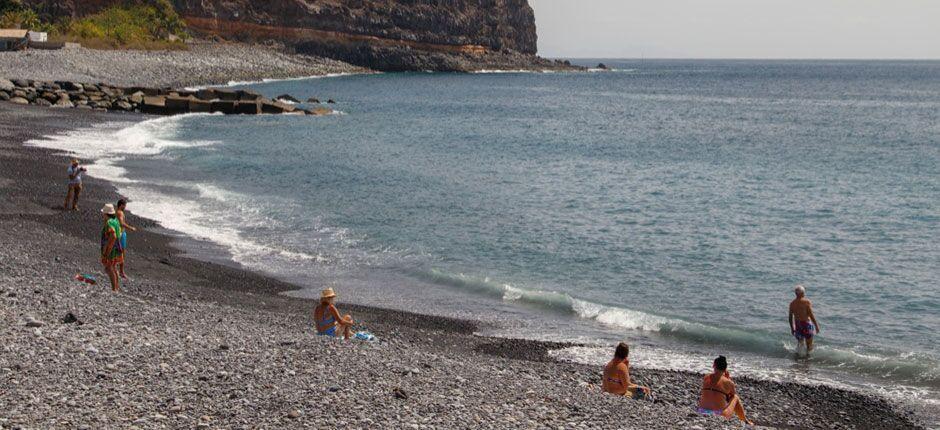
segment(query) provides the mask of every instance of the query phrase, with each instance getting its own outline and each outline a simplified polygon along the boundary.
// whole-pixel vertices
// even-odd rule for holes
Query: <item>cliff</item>
[[[565,65],[536,58],[537,40],[534,13],[526,0],[276,0],[262,1],[240,0],[170,0],[193,34],[245,41],[278,40],[300,52],[328,57],[379,70],[411,70],[466,71],[491,68],[563,68]],[[44,14],[58,16],[81,16],[124,1],[120,0],[25,0]]]

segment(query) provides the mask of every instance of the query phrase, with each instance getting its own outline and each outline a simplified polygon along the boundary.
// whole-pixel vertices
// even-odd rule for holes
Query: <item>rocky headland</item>
[[[534,13],[526,0],[451,0],[446,2],[402,0],[277,0],[266,1],[236,0],[171,0],[175,10],[195,36],[250,42],[276,41],[300,53],[335,59],[371,69],[385,71],[472,71],[485,69],[570,70],[579,69],[563,61],[546,60],[537,56],[537,37]],[[118,0],[68,1],[24,0],[50,22],[61,17],[81,17],[124,2]]]

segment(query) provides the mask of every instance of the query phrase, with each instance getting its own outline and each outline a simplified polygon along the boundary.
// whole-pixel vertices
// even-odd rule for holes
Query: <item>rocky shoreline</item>
[[[0,204],[0,307],[2,350],[0,357],[0,428],[60,427],[65,428],[358,428],[381,427],[428,428],[740,428],[737,424],[694,414],[700,374],[634,369],[634,379],[657,390],[659,403],[638,402],[599,393],[597,367],[551,361],[546,352],[564,345],[475,336],[476,322],[339,303],[379,339],[376,343],[340,342],[314,335],[310,317],[312,303],[278,294],[296,287],[254,273],[185,258],[152,221],[131,216],[130,221],[144,229],[132,235],[128,267],[132,277],[123,294],[111,294],[106,287],[78,283],[70,277],[79,272],[101,273],[96,256],[99,206],[118,197],[110,184],[88,177],[80,212],[60,212],[66,158],[46,150],[22,146],[24,140],[136,115],[0,104],[0,151],[2,200]],[[910,412],[883,399],[838,389],[738,378],[739,390],[755,423],[772,428],[923,428]]]

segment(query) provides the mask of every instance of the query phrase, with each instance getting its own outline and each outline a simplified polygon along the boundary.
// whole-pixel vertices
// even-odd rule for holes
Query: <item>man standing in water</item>
[[[805,347],[805,355],[808,355],[813,349],[813,337],[820,332],[818,323],[813,312],[811,301],[805,297],[805,287],[801,285],[797,285],[794,290],[796,297],[789,305],[789,316],[788,316],[791,332],[796,338],[798,342],[797,347],[797,353],[802,356]]]

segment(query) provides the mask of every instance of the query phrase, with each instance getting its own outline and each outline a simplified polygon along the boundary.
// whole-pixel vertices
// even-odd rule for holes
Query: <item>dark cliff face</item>
[[[525,0],[171,0],[194,34],[247,41],[279,40],[301,52],[335,58],[379,70],[420,70],[465,71],[486,68],[544,68],[561,66],[536,58],[537,37],[533,10]],[[128,0],[25,0],[46,15],[63,16],[81,16]]]
[[[386,39],[448,45],[479,45],[495,51],[509,50],[535,55],[537,39],[533,12],[526,0],[272,0],[268,1],[226,0],[174,0],[178,12],[185,17],[212,19],[231,22],[244,22],[276,27],[302,28],[380,37]]]

